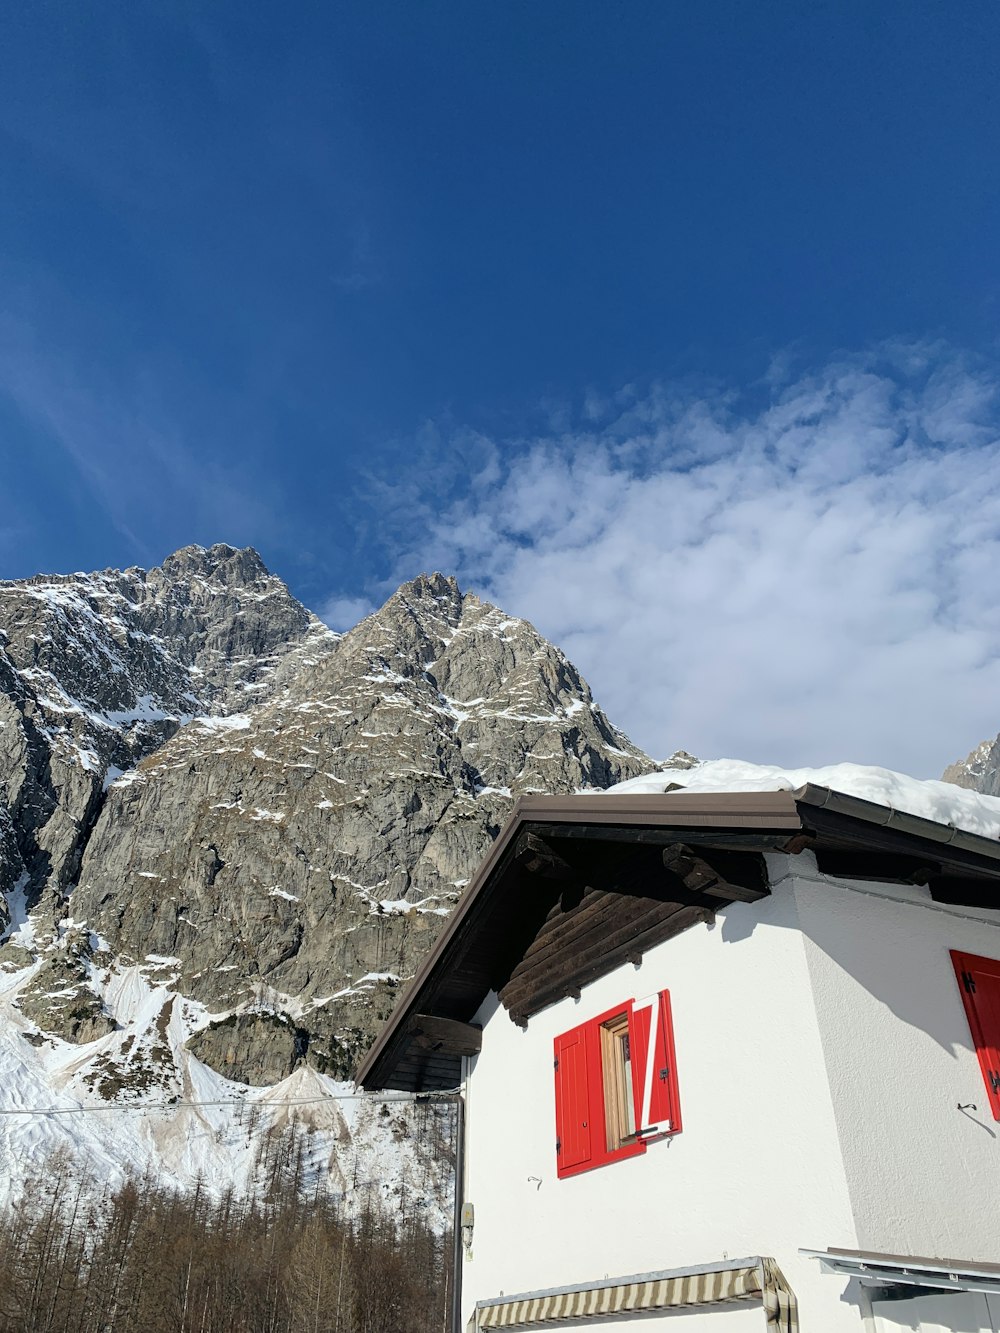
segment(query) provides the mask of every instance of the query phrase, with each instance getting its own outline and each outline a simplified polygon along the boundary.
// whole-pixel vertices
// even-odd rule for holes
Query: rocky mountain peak
[[[422,575],[401,585],[380,609],[349,633],[357,640],[374,631],[393,638],[396,652],[424,665],[433,660],[452,636],[462,615],[463,595],[454,577],[435,573]]]
[[[16,584],[0,609],[17,650],[3,704],[18,725],[0,732],[7,816],[0,829],[11,913],[7,963],[37,969],[19,993],[20,1010],[42,1029],[79,1042],[117,1042],[113,976],[135,967],[183,997],[195,1052],[232,1075],[265,1082],[304,1060],[343,1074],[417,965],[521,792],[603,787],[653,766],[606,718],[572,664],[529,624],[461,590],[454,578],[431,572],[405,583],[372,615],[341,637],[331,633],[297,602],[254,552],[221,545],[179,550],[155,570],[76,576],[59,596],[42,599],[54,655],[47,687],[77,701],[57,722],[26,665],[30,642],[17,626],[36,593]],[[102,674],[117,681],[114,710],[98,688]],[[84,678],[93,683],[86,707],[73,694]]]
[[[272,577],[259,554],[253,547],[235,548],[225,543],[217,543],[208,548],[197,545],[188,545],[165,558],[159,571],[166,579],[179,580],[190,576],[213,577],[221,584],[228,586],[247,586]]]
[[[456,616],[460,611],[463,595],[456,578],[439,572],[434,572],[430,574],[421,573],[417,577],[402,584],[393,597],[409,604],[431,601],[451,607]]]

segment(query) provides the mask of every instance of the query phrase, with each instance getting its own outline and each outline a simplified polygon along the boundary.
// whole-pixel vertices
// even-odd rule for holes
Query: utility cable
[[[237,1107],[243,1109],[271,1106],[284,1107],[353,1101],[365,1101],[384,1104],[418,1104],[436,1099],[452,1100],[461,1094],[461,1088],[392,1095],[373,1093],[330,1094],[322,1097],[254,1100],[242,1099],[138,1103],[64,1107],[0,1108],[0,1116],[35,1115],[65,1115],[110,1112],[158,1111],[176,1111],[209,1107]]]

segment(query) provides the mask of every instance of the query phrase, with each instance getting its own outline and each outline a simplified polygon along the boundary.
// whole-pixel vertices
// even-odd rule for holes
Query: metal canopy
[[[819,1260],[824,1271],[859,1280],[864,1286],[882,1288],[905,1287],[942,1292],[1000,1294],[1000,1265],[930,1257],[892,1255],[832,1248],[824,1251],[801,1249],[799,1253]]]

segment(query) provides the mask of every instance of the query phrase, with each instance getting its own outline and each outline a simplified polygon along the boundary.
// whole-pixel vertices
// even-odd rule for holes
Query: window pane
[[[633,1089],[629,1033],[627,1029],[620,1036],[621,1055],[625,1096],[626,1134],[633,1134],[635,1130],[635,1121],[633,1101]]]
[[[622,1140],[635,1132],[635,1126],[627,1013],[623,1012],[601,1026],[601,1052],[607,1150],[612,1152],[622,1146]]]

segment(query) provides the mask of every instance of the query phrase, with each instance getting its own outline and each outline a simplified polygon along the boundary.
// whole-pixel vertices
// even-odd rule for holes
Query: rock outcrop
[[[989,796],[1000,796],[1000,735],[993,739],[984,741],[963,760],[947,767],[942,775],[942,780]]]

